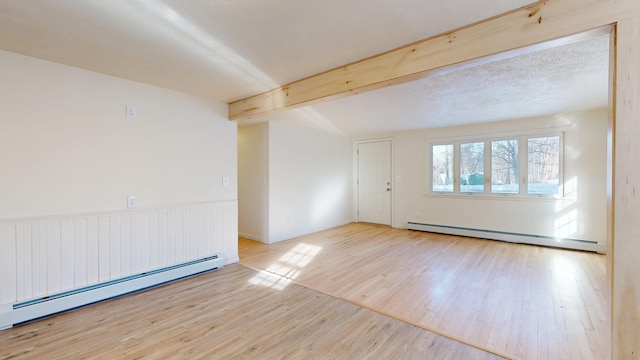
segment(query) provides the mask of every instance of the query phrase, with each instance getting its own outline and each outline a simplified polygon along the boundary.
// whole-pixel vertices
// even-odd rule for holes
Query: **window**
[[[464,143],[460,144],[460,192],[474,193],[479,192],[484,192],[484,142],[474,142],[470,143]]]
[[[453,181],[454,175],[453,171],[454,161],[454,144],[445,144],[443,145],[432,145],[432,153],[432,192],[453,192]]]
[[[560,136],[545,136],[547,137],[528,138],[528,193],[540,195],[554,195],[559,193],[560,177]]]
[[[508,140],[502,140],[492,141],[491,154],[491,168],[492,170],[491,193],[519,193],[519,141],[516,139],[510,139]]]
[[[430,192],[435,193],[485,195],[555,196],[562,195],[562,134],[550,135],[527,135],[493,139],[480,139],[472,141],[452,141],[445,143],[429,144]]]

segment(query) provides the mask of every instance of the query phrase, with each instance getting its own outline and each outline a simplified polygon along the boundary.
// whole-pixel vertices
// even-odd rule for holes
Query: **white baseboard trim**
[[[260,239],[261,238],[255,235],[241,232],[239,232],[238,235],[240,237],[255,241],[262,242],[264,243],[264,241]]]
[[[225,263],[223,264],[227,265],[234,264],[239,262],[239,258],[237,255],[236,257],[228,258],[225,259]]]
[[[276,240],[270,240],[267,244],[271,244],[292,239],[295,238],[311,234],[318,232],[327,230],[346,225],[350,224],[354,222],[352,219],[345,219],[340,221],[320,227],[312,229],[311,231],[306,231],[303,233],[292,233],[281,236]]]

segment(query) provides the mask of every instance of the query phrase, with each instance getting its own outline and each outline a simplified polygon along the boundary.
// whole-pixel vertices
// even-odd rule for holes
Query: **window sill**
[[[521,201],[538,201],[545,202],[568,201],[574,201],[574,199],[565,197],[557,196],[535,195],[507,194],[497,194],[475,193],[425,193],[424,196],[429,198],[454,199],[494,200]]]

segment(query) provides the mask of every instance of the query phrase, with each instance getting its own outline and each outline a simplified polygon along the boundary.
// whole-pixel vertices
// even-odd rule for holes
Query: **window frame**
[[[496,138],[491,138],[487,141],[490,150],[488,155],[485,154],[489,161],[489,180],[488,189],[485,190],[485,192],[495,196],[512,195],[520,195],[522,191],[523,186],[522,155],[523,139],[519,136],[508,136],[504,137]],[[513,174],[517,178],[518,192],[494,192],[493,189],[493,143],[501,141],[509,141],[514,140],[518,142],[518,148],[517,146],[518,154],[518,168],[517,174]]]
[[[457,144],[459,151],[458,150],[460,160],[458,165],[460,181],[458,182],[459,190],[460,194],[482,194],[486,192],[487,186],[486,176],[485,175],[488,168],[487,161],[486,150],[487,152],[487,141],[477,141],[469,140],[471,141],[462,140]],[[462,145],[467,144],[474,144],[477,143],[483,143],[483,160],[482,164],[483,172],[483,191],[462,191],[462,174],[461,172],[463,160],[462,159]]]
[[[431,192],[438,194],[452,194],[456,193],[456,185],[458,176],[456,176],[456,171],[455,167],[458,162],[457,158],[459,157],[458,151],[456,149],[456,144],[452,142],[439,142],[430,144],[429,149],[429,166],[428,170],[429,176],[429,180],[428,187]],[[437,146],[445,146],[448,145],[453,145],[453,158],[452,171],[453,175],[452,177],[453,187],[453,191],[433,191],[433,171],[434,167],[433,156],[433,148]],[[458,188],[459,191],[459,185]]]
[[[427,167],[425,183],[425,195],[459,197],[496,198],[553,199],[564,198],[564,131],[531,131],[527,132],[470,137],[425,139],[426,149],[425,153],[427,158],[425,163]],[[559,181],[557,194],[529,194],[528,163],[528,150],[529,138],[559,137]],[[492,193],[492,141],[518,140],[518,193]],[[461,171],[461,144],[478,143],[484,142],[484,192],[463,192],[460,185]],[[433,191],[433,147],[440,145],[452,145],[454,150],[453,181],[453,192]]]
[[[550,197],[565,198],[563,182],[564,176],[564,151],[563,133],[557,133],[555,134],[551,134],[531,135],[527,136],[527,145],[526,164],[524,165],[526,168],[526,174],[525,184],[527,187],[526,191],[529,196],[538,197]],[[558,135],[558,157],[559,155],[558,164],[558,194],[540,194],[530,193],[529,190],[530,181],[529,180],[529,150],[528,143],[530,139],[542,138],[547,137],[554,137]]]

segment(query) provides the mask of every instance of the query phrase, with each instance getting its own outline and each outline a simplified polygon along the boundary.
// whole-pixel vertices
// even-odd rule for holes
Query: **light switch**
[[[229,186],[229,176],[223,176],[222,179],[222,186],[225,187]]]
[[[132,209],[137,207],[137,196],[128,196],[127,199],[127,208]]]

